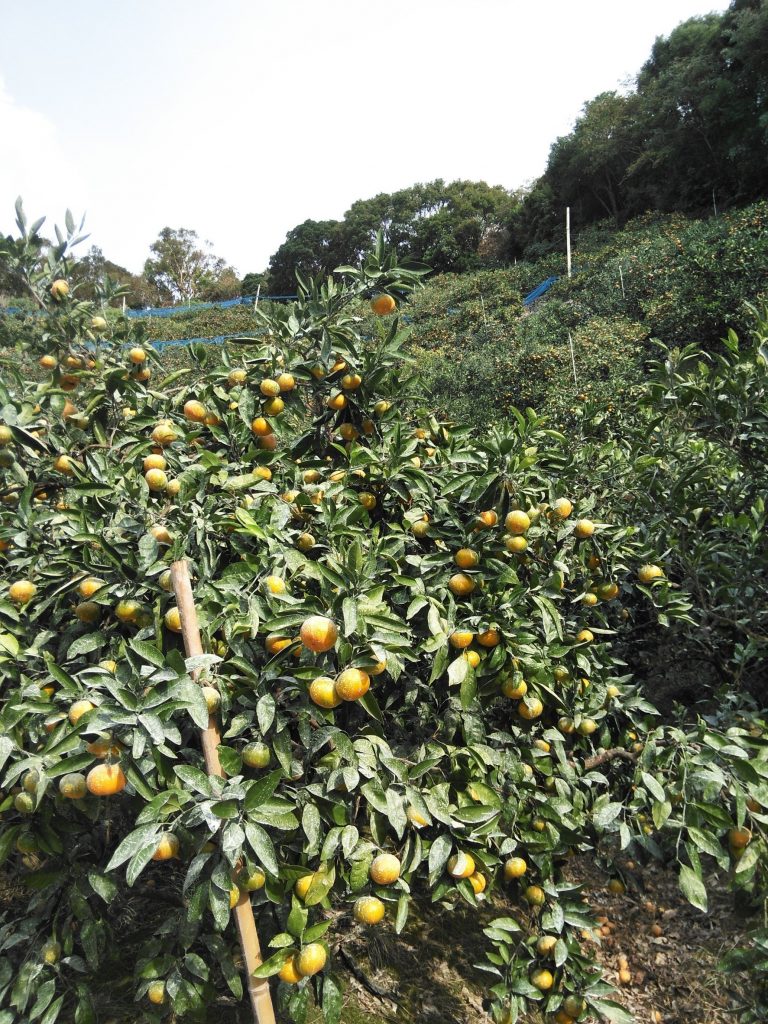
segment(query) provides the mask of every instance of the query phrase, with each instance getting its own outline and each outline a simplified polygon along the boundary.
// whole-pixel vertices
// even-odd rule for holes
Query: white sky
[[[98,244],[108,258],[139,272],[153,239],[164,226],[193,228],[242,273],[261,270],[292,227],[306,219],[341,218],[353,201],[437,178],[482,180],[514,190],[542,173],[552,141],[569,131],[583,104],[601,91],[618,88],[639,70],[657,36],[668,34],[681,20],[728,6],[701,0],[449,0],[136,0],[120,3],[98,0],[4,0],[0,16],[0,231],[13,231],[13,201],[21,193],[30,218],[45,214],[61,224],[66,206],[77,216],[87,212],[88,245]]]

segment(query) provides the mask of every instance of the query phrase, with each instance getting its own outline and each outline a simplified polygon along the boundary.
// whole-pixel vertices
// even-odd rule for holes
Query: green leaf
[[[159,830],[157,824],[147,824],[139,827],[131,832],[122,840],[113,854],[105,869],[107,871],[112,871],[144,849],[149,849],[153,852],[157,844],[157,838]]]
[[[280,873],[272,841],[267,833],[261,826],[250,821],[245,821],[244,828],[247,840],[254,854],[266,871],[275,877]]]
[[[703,881],[699,875],[686,865],[681,865],[679,879],[680,888],[683,894],[692,905],[703,911],[707,910],[708,903],[706,890]]]
[[[665,793],[663,788],[652,775],[646,772],[642,772],[641,777],[644,784],[653,797],[658,801],[663,803],[665,799]]]

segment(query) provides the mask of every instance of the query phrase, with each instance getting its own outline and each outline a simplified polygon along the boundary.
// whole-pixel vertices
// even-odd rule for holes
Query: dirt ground
[[[746,930],[753,924],[743,911],[735,909],[732,895],[714,890],[707,915],[691,907],[679,892],[675,872],[657,867],[624,870],[628,891],[616,896],[607,890],[607,878],[587,857],[574,860],[569,874],[586,884],[585,896],[591,908],[605,922],[593,946],[608,981],[617,985],[616,999],[643,1024],[733,1024],[746,987],[746,978],[722,973],[717,966],[722,955],[740,942]],[[437,909],[407,927],[402,937],[381,929],[354,932],[340,952],[340,967],[356,966],[357,976],[350,974],[342,1024],[487,1024],[491,1020],[482,1010],[484,976],[472,968],[485,941],[474,913],[468,909],[449,916]],[[625,956],[632,981],[622,986],[619,980],[619,961]],[[524,1024],[538,1024],[540,1018],[534,1015]]]
[[[627,892],[617,896],[607,891],[608,878],[587,855],[571,860],[568,875],[585,885],[585,899],[602,924],[601,933],[594,938],[594,950],[608,981],[617,985],[617,999],[642,1024],[734,1024],[749,986],[747,977],[718,970],[718,962],[756,923],[716,884],[710,887],[710,909],[707,915],[691,907],[680,894],[675,872],[656,866],[640,868],[631,862],[622,866]],[[483,1010],[487,976],[472,967],[481,958],[486,941],[482,933],[480,915],[462,904],[452,912],[436,907],[409,921],[401,937],[388,927],[364,928],[353,924],[348,913],[336,933],[345,936],[335,952],[333,967],[347,984],[341,1024],[489,1024],[491,1019]],[[124,935],[120,959],[102,972],[104,989],[98,993],[99,1024],[134,1024],[140,1014],[133,1000],[131,944],[152,930],[152,913],[162,912],[162,906],[141,899],[141,913],[124,914],[116,922]],[[236,1024],[251,1020],[248,1007],[225,997],[211,1008],[205,1019],[218,1024]],[[493,913],[519,916],[519,910],[496,898]],[[619,968],[622,957],[626,958],[631,981],[620,985]],[[533,1015],[520,1024],[542,1024],[541,1016]],[[319,1024],[320,1016],[311,1011],[306,1024]],[[9,899],[15,890],[9,885],[1,895]]]

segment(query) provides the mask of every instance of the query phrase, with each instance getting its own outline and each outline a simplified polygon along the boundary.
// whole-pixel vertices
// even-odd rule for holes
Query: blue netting
[[[186,313],[192,313],[212,308],[229,308],[239,305],[252,305],[255,300],[255,296],[242,296],[231,299],[216,302],[198,303],[167,307],[159,307],[140,309],[125,309],[125,315],[130,318],[168,317]],[[13,315],[25,312],[29,315],[42,315],[42,310],[25,311],[20,307],[12,307],[0,307],[0,314]],[[260,295],[260,301],[271,301],[282,302],[295,300],[297,295]]]
[[[559,278],[556,276],[552,276],[539,284],[536,288],[523,298],[523,306],[527,306],[530,305],[543,295]]]

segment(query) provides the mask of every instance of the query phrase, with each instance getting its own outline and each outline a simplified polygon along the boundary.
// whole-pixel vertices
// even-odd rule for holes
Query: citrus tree
[[[30,333],[45,379],[33,385],[8,363],[0,390],[0,729],[0,859],[5,877],[25,893],[0,914],[0,1022],[97,1019],[93,983],[120,943],[111,907],[142,887],[162,903],[129,967],[140,1014],[201,1019],[222,989],[242,997],[231,910],[249,898],[267,954],[258,974],[272,979],[281,1014],[300,1023],[314,1002],[330,1023],[339,1019],[342,987],[332,953],[350,926],[403,928],[420,903],[469,904],[482,915],[488,948],[478,952],[494,1021],[513,1021],[534,1005],[559,1024],[597,1015],[628,1021],[594,965],[590,914],[562,867],[570,852],[591,850],[608,862],[620,848],[654,855],[663,829],[677,839],[684,888],[701,904],[702,867],[696,843],[727,867],[729,849],[755,872],[763,842],[744,821],[765,806],[761,769],[739,775],[751,738],[714,739],[648,725],[654,711],[630,680],[611,643],[624,618],[618,596],[635,589],[658,615],[685,616],[687,606],[655,560],[651,537],[603,521],[579,450],[530,411],[480,438],[427,417],[408,423],[401,410],[411,384],[397,312],[422,275],[377,248],[360,268],[342,267],[333,279],[300,285],[299,301],[255,318],[253,330],[198,367],[167,374],[150,346],[138,345],[129,321],[109,321],[69,285],[68,253],[78,234],[70,217],[57,245],[45,250],[18,205],[19,237],[5,255],[40,308],[42,328]],[[169,567],[178,558],[189,563],[207,654],[185,659]],[[223,780],[206,774],[198,736],[212,716],[220,725]],[[355,311],[364,297],[381,320],[375,337],[363,337]]]

